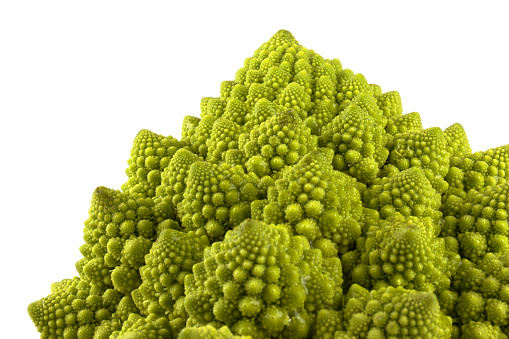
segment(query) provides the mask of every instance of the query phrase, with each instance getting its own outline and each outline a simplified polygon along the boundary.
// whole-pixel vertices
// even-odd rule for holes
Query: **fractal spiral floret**
[[[126,171],[128,178],[119,190],[98,186],[94,191],[79,250],[84,258],[75,263],[78,276],[52,283],[49,295],[28,305],[28,313],[42,338],[116,339],[171,338],[239,339],[288,338],[336,339],[457,338],[509,338],[509,144],[473,153],[463,127],[457,122],[444,130],[433,126],[424,128],[419,112],[403,113],[402,99],[396,90],[384,91],[380,85],[370,83],[364,75],[343,67],[339,59],[327,59],[302,45],[286,30],[279,31],[244,61],[241,68],[227,80],[218,83],[218,97],[205,96],[196,106],[196,115],[183,118],[181,140],[142,129],[134,139]]]

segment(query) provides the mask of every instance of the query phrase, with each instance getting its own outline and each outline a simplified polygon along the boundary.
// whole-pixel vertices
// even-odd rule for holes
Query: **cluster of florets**
[[[51,285],[51,294],[29,305],[28,311],[42,338],[80,338],[91,338],[95,335],[107,338],[114,331],[120,329],[121,323],[129,313],[136,313],[136,307],[130,308],[132,301],[124,298],[122,294],[114,289],[101,290],[94,287],[84,280],[75,277],[71,279],[65,279]]]
[[[182,201],[177,206],[179,218],[183,228],[187,231],[194,230],[199,235],[206,234],[212,240],[217,240],[222,238],[228,229],[232,228],[244,220],[250,217],[250,203],[263,195],[258,188],[260,180],[257,176],[244,173],[240,167],[230,167],[226,164],[218,165],[203,161],[197,161],[190,166]]]
[[[479,338],[474,333],[480,333],[485,337],[504,338],[509,324],[509,252],[499,255],[489,252],[476,264],[464,258],[452,280],[451,289],[440,292],[438,298],[441,308],[445,314],[455,319],[453,326],[457,332],[463,331],[465,337]]]
[[[203,250],[210,244],[205,236],[199,237],[193,232],[184,233],[171,228],[163,230],[146,256],[146,265],[140,269],[141,277],[143,281],[139,288],[131,293],[133,300],[143,315],[154,314],[162,318],[166,313],[173,328],[183,328],[187,319],[187,315],[184,309],[184,281],[186,276],[192,273],[193,265],[202,261],[203,257]]]
[[[433,186],[439,193],[443,193],[447,189],[448,185],[443,178],[447,175],[449,168],[450,153],[448,152],[447,141],[441,129],[436,127],[420,130],[412,130],[396,135],[393,141],[394,144],[389,156],[388,163],[393,165],[401,171],[414,167],[419,167],[423,169],[426,176]]]
[[[388,177],[379,178],[373,181],[373,184],[363,193],[363,201],[368,207],[379,211],[383,218],[389,218],[399,213],[406,217],[410,216],[423,217],[431,217],[435,222],[439,222],[442,214],[439,210],[441,201],[440,194],[436,192],[420,167],[413,167]]]
[[[161,175],[161,185],[157,187],[156,194],[156,198],[154,199],[155,207],[155,217],[157,222],[161,222],[168,219],[174,219],[177,214],[177,205],[184,199],[183,195],[186,188],[186,178],[188,178],[190,166],[195,162],[201,159],[199,156],[184,148],[182,148],[175,153],[170,162]]]
[[[363,246],[359,246],[357,250],[361,252],[361,262],[352,273],[352,282],[366,286],[371,286],[375,289],[390,286],[399,286],[420,291],[433,291],[437,293],[449,289],[452,277],[456,271],[461,259],[458,254],[446,249],[444,239],[437,236],[440,230],[430,218],[406,217],[396,216],[386,221],[381,221],[375,226],[370,227],[367,233],[367,237]]]
[[[462,175],[461,186],[467,193],[471,188],[480,191],[486,187],[499,185],[507,181],[509,177],[509,146],[506,145],[490,149],[483,152],[467,153],[464,157],[458,156],[454,157],[451,161],[451,165],[460,170]]]
[[[354,185],[354,180],[340,172],[333,170],[331,162],[333,152],[329,149],[321,149],[323,150],[310,152],[293,167],[284,173],[282,178],[276,180],[275,186],[269,188],[267,204],[263,209],[263,220],[268,223],[283,224],[290,228],[291,232],[297,234],[305,236],[309,241],[330,248],[336,252],[344,252],[353,245],[362,232],[358,220],[362,212],[362,207],[359,194]]]
[[[222,242],[217,242],[205,252],[204,261],[193,268],[193,275],[186,279],[186,294],[185,305],[190,317],[188,321],[190,325],[206,325],[215,321],[228,326],[240,334],[263,338],[282,332],[289,325],[290,313],[303,310],[305,299],[305,290],[301,283],[300,273],[296,265],[301,259],[302,253],[291,259],[287,252],[290,248],[291,241],[286,229],[269,226],[253,220],[243,223],[227,234]],[[256,324],[265,324],[264,328],[257,328]]]
[[[451,337],[452,327],[451,319],[443,314],[435,294],[431,292],[423,292],[405,289],[401,287],[390,287],[369,291],[358,285],[353,284],[345,298],[346,303],[343,312],[343,328],[335,332],[334,338],[342,339],[361,338],[414,338],[443,339]],[[327,328],[321,331],[328,333]]]
[[[333,149],[336,155],[334,162],[335,168],[341,171],[346,171],[352,176],[363,182],[369,182],[375,178],[380,168],[385,162],[389,153],[385,146],[386,142],[385,131],[382,125],[376,122],[368,113],[368,111],[363,109],[355,104],[352,104],[333,119],[331,123],[324,128],[320,143],[324,146]]]
[[[228,232],[223,241],[217,242],[205,251],[203,261],[193,267],[193,274],[186,277],[186,288],[185,307],[189,315],[187,322],[189,326],[226,325],[236,333],[254,338],[264,338],[282,335],[289,338],[306,338],[312,326],[311,314],[325,308],[338,309],[342,296],[342,282],[341,263],[338,257],[323,257],[320,250],[310,248],[309,243],[305,238],[296,236],[291,238],[286,228],[267,224],[254,220],[246,220],[233,230]]]
[[[412,338],[508,338],[509,323],[509,145],[473,153],[462,125],[456,123],[443,130],[437,127],[424,129],[418,112],[403,114],[402,99],[397,91],[383,92],[381,86],[370,84],[362,74],[343,68],[338,59],[326,59],[299,44],[289,31],[281,30],[254,52],[231,79],[220,83],[219,96],[202,98],[199,117],[187,116],[183,119],[181,140],[142,129],[134,139],[126,172],[128,179],[120,191],[100,186],[94,191],[80,251],[83,256],[75,265],[80,276],[53,284],[49,295],[29,305],[27,310],[42,338],[141,339],[200,338],[212,339],[297,338],[353,339]]]
[[[128,161],[129,167],[125,170],[129,179],[126,183],[122,185],[122,190],[133,194],[138,193],[143,196],[154,197],[156,188],[160,185],[162,172],[169,163],[172,156],[181,146],[180,142],[171,136],[165,137],[145,129],[139,132],[134,141],[131,151],[131,156]]]
[[[478,261],[488,252],[503,254],[509,250],[509,207],[507,204],[507,199],[509,192],[509,183],[506,182],[502,184],[488,187],[481,192],[475,190],[471,190],[462,198],[456,195],[450,195],[444,203],[444,210],[447,214],[446,220],[442,232],[444,235],[456,237],[459,241],[460,253],[462,256],[474,262]]]
[[[104,187],[98,187],[93,193],[89,216],[85,223],[83,239],[87,242],[80,247],[80,251],[83,256],[76,264],[76,268],[81,277],[85,277],[90,283],[104,289],[114,287],[122,293],[129,293],[141,283],[138,269],[145,264],[144,256],[148,253],[157,236],[156,225],[154,221],[154,204],[151,198],[134,195]]]
[[[311,151],[317,148],[317,140],[316,136],[312,136],[310,130],[302,121],[295,111],[288,110],[281,113],[276,114],[260,124],[258,128],[251,130],[249,137],[243,145],[243,150],[249,159],[257,157],[259,163],[255,166],[262,166],[273,171],[278,171],[287,166],[295,165],[302,156]]]

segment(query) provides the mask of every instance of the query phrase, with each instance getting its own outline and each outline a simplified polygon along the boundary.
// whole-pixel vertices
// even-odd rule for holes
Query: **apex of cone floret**
[[[294,36],[293,35],[290,31],[283,29],[281,29],[275,33],[268,42],[279,42],[280,44],[285,42],[292,43],[298,43]]]

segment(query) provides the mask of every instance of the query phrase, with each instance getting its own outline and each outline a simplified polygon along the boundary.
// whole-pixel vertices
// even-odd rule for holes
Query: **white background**
[[[146,128],[158,133],[179,138],[182,119],[185,115],[199,115],[199,103],[202,96],[219,96],[220,81],[233,79],[236,71],[255,50],[281,28],[291,31],[300,43],[327,58],[338,58],[345,67],[365,75],[369,82],[381,85],[383,91],[396,90],[400,92],[405,113],[419,111],[424,127],[438,126],[444,129],[454,122],[462,122],[474,150],[482,150],[508,143],[509,85],[508,19],[505,2],[484,1],[481,8],[468,1],[424,1],[420,4],[413,1],[348,2],[338,1],[267,1],[233,2],[211,1],[205,4],[170,1],[11,1],[0,4],[0,177],[2,181],[0,265],[2,304],[0,318],[1,337],[38,338],[37,333],[25,310],[29,303],[47,295],[51,283],[75,275],[74,263],[81,257],[78,248],[83,242],[82,231],[93,189],[100,185],[118,189],[127,178],[124,171],[133,139],[140,129]]]

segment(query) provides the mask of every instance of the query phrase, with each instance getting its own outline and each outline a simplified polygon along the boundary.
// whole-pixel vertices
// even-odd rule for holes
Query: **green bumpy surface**
[[[368,232],[365,247],[361,251],[361,264],[354,271],[353,282],[372,286],[377,289],[388,286],[401,287],[413,289],[420,291],[433,291],[437,293],[449,289],[451,278],[456,271],[461,259],[458,254],[446,250],[444,240],[436,236],[438,231],[430,218],[406,217],[408,218],[394,217],[380,223],[376,226],[372,226]],[[364,271],[369,272],[371,283],[365,281]]]
[[[346,171],[352,176],[363,182],[369,182],[375,178],[379,169],[385,162],[389,154],[388,150],[385,147],[386,139],[383,127],[379,124],[364,110],[354,104],[352,104],[332,120],[331,124],[324,129],[322,136],[321,144],[334,150],[336,154],[335,163],[337,170]]]
[[[161,173],[168,164],[175,152],[182,146],[180,142],[171,136],[165,137],[144,129],[139,132],[134,141],[130,159],[128,161],[129,167],[125,170],[129,178],[127,182],[122,185],[122,190],[132,193],[138,193],[144,196],[153,197],[155,193],[155,190],[161,181]]]
[[[187,326],[226,325],[239,335],[248,335],[254,338],[264,338],[279,335],[290,338],[306,338],[312,324],[308,312],[313,312],[325,308],[338,308],[342,296],[341,287],[342,282],[341,264],[339,258],[323,258],[321,251],[311,249],[308,242],[302,237],[290,237],[286,228],[267,224],[254,220],[246,220],[232,231],[228,232],[223,241],[214,243],[211,248],[205,250],[203,262],[194,265],[193,274],[186,277],[185,284],[185,307],[189,315]],[[303,321],[303,326],[298,326],[295,317]]]
[[[111,333],[120,327],[120,322],[117,305],[120,301],[120,294],[113,290],[108,290],[103,293],[78,277],[71,279],[65,279],[60,282],[51,285],[51,294],[44,298],[32,303],[28,307],[28,314],[41,334],[41,338],[92,338],[98,325],[98,338],[108,338]]]
[[[447,338],[509,338],[509,145],[473,152],[464,129],[458,122],[444,129],[432,126],[424,129],[419,112],[404,113],[400,93],[369,83],[364,75],[343,67],[339,59],[328,59],[301,45],[287,30],[280,30],[247,57],[230,79],[218,83],[219,97],[203,96],[196,116],[184,116],[180,140],[143,129],[134,138],[126,168],[127,181],[117,190],[99,186],[94,190],[79,250],[83,257],[75,264],[79,276],[52,284],[49,295],[28,305],[28,313],[42,338],[75,339],[273,338],[352,339]]]
[[[173,327],[186,321],[187,315],[183,312],[184,282],[186,275],[192,273],[192,266],[203,260],[203,250],[209,243],[206,237],[199,237],[193,232],[185,233],[169,228],[162,231],[146,258],[147,264],[140,269],[143,282],[133,294],[139,297],[135,301],[142,314],[146,315],[154,314],[160,317],[167,314]]]
[[[436,296],[431,292],[420,292],[412,290],[406,290],[401,287],[390,287],[370,292],[365,290],[364,295],[354,296],[346,303],[344,322],[346,329],[345,334],[353,338],[427,338],[431,339],[450,338],[452,327],[451,318],[446,316],[442,313]],[[343,338],[340,333],[336,333],[336,338]]]
[[[243,149],[248,159],[260,155],[272,171],[277,171],[286,166],[290,166],[296,164],[300,158],[310,151],[316,149],[317,145],[317,141],[316,137],[311,135],[311,131],[302,121],[295,111],[288,110],[281,113],[273,115],[249,133],[249,140],[244,144]]]
[[[148,252],[157,236],[156,226],[154,220],[154,204],[152,199],[119,191],[100,186],[94,191],[89,212],[89,217],[85,222],[84,234],[83,239],[87,242],[80,247],[80,252],[85,256],[76,263],[77,272],[93,285],[103,289],[109,288],[115,285],[124,293],[137,287],[140,282],[138,270],[144,263],[144,257]]]
[[[343,252],[354,244],[361,231],[361,227],[357,221],[362,211],[360,197],[352,179],[340,172],[333,170],[331,162],[333,152],[329,149],[321,149],[323,150],[310,152],[284,174],[282,178],[277,180],[274,187],[269,188],[268,197],[268,203],[263,210],[263,220],[268,223],[283,223],[289,227],[292,233],[303,235],[311,242],[329,239]]]
[[[413,167],[388,177],[384,177],[374,181],[372,186],[364,192],[363,200],[366,205],[371,208],[379,211],[383,219],[388,218],[392,216],[396,213],[400,213],[405,216],[430,217],[437,223],[443,214],[439,211],[441,201],[440,196],[431,185],[424,172],[420,167]]]
[[[388,163],[397,167],[400,171],[414,167],[419,167],[423,169],[428,179],[432,185],[439,193],[443,193],[447,188],[447,184],[443,178],[447,175],[450,166],[449,162],[451,155],[448,151],[447,145],[447,141],[442,130],[438,127],[434,127],[423,130],[412,130],[396,135],[394,139],[394,147],[389,156]]]

